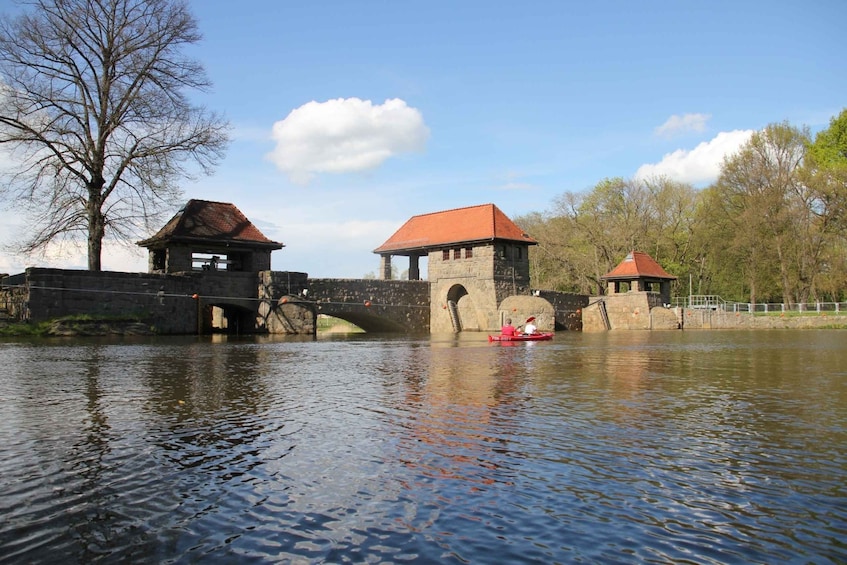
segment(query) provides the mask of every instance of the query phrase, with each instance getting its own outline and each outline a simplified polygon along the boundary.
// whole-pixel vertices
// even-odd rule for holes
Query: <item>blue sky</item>
[[[701,187],[715,179],[721,158],[766,124],[784,121],[818,131],[847,105],[847,42],[843,30],[847,9],[844,0],[778,1],[528,1],[373,1],[191,0],[204,40],[189,51],[204,64],[214,88],[194,98],[232,121],[233,142],[214,176],[184,183],[185,197],[233,202],[269,237],[287,246],[273,255],[273,269],[308,272],[313,277],[359,277],[378,270],[375,249],[412,215],[492,202],[512,218],[532,211],[544,212],[563,192],[588,190],[605,177],[665,174]],[[83,251],[78,254],[39,260],[0,252],[0,272],[18,272],[29,265],[85,268]],[[106,270],[146,271],[146,256],[139,250],[110,249],[103,259]],[[0,243],[7,243],[21,226],[7,214],[0,230]]]

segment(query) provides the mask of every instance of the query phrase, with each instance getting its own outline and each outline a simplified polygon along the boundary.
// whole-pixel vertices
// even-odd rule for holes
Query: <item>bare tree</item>
[[[201,65],[182,53],[184,48],[202,38],[184,0],[25,0],[23,14],[0,21],[0,145],[11,150],[18,166],[0,187],[12,201],[32,214],[33,235],[21,248],[29,252],[44,248],[50,242],[88,238],[88,269],[99,272],[104,236],[127,242],[150,229],[182,194],[177,183],[195,172],[209,174],[226,149],[228,124],[219,116],[189,102],[185,91],[208,88],[210,84]]]

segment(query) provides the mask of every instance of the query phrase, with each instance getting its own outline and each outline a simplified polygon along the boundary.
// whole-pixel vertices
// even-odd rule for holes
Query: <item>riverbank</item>
[[[847,329],[847,316],[810,313],[806,315],[756,315],[710,311],[686,310],[683,329],[745,329],[758,330],[781,329]],[[123,319],[91,318],[75,316],[52,320],[36,324],[8,322],[0,319],[0,337],[75,337],[119,335],[154,335],[158,333],[154,327],[138,319]],[[318,333],[361,333],[361,329],[350,323],[336,318],[324,317],[318,321]]]
[[[71,316],[34,324],[14,322],[0,319],[0,337],[75,337],[121,335],[158,335],[156,328],[137,318],[113,318],[78,316]],[[349,322],[337,318],[326,316],[318,316],[318,333],[363,333],[361,329]]]
[[[719,310],[707,310],[685,309],[684,316],[683,329],[831,329],[847,329],[847,315],[835,315],[825,312],[794,313],[784,314],[754,314],[734,312],[727,312]]]
[[[25,336],[44,337],[74,337],[120,335],[156,335],[155,328],[137,319],[116,319],[80,317],[73,317],[61,318],[35,324],[21,323],[0,322],[0,337],[21,337]]]

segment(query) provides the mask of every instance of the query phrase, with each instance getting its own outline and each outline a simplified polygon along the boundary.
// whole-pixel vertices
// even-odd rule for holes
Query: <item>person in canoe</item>
[[[537,327],[534,323],[535,317],[530,317],[524,327],[523,332],[524,335],[534,335],[538,333]]]
[[[516,334],[516,328],[512,325],[512,321],[509,317],[505,320],[505,324],[501,328],[501,336],[505,336],[512,337]]]

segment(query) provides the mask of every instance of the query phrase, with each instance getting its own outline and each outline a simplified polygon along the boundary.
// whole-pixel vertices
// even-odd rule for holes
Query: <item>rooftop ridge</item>
[[[492,203],[488,203],[484,204],[472,205],[432,212],[425,213],[412,216],[412,218],[420,218],[428,216],[445,214],[455,212],[468,210],[476,208],[482,208],[490,206],[496,208],[496,206]]]

